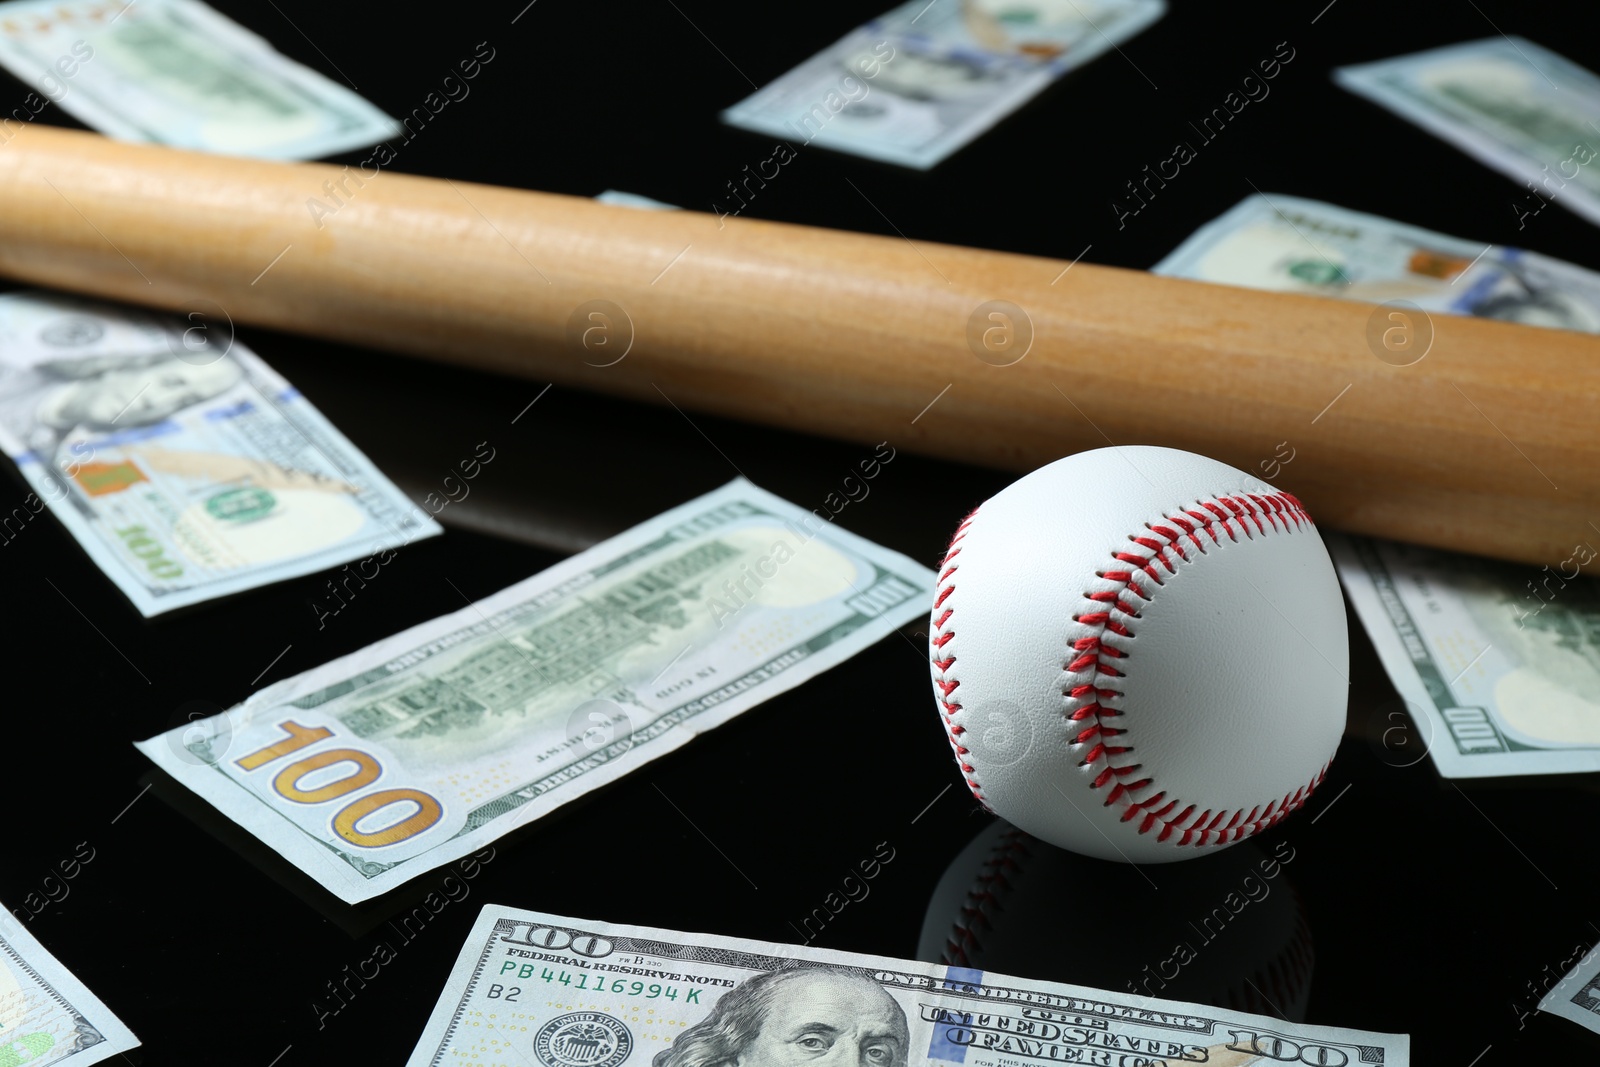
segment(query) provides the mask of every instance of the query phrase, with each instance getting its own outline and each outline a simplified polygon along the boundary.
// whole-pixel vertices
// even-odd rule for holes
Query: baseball
[[[1343,732],[1348,682],[1347,623],[1335,572],[1311,518],[1294,497],[1221,462],[1167,447],[1125,446],[1082,452],[1033,471],[980,505],[960,525],[941,566],[930,627],[930,659],[937,708],[966,784],[986,807],[1035,837],[1087,856],[1133,863],[1167,862],[1196,856],[1262,832],[1302,805],[1321,780]]]

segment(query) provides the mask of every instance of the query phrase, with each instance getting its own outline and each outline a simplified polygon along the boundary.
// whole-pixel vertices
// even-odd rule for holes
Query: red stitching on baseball
[[[1133,570],[1096,571],[1096,576],[1117,584],[1115,589],[1082,594],[1097,609],[1073,617],[1077,624],[1100,628],[1101,634],[1075,639],[1070,646],[1078,654],[1063,669],[1070,675],[1094,669],[1093,682],[1075,682],[1062,692],[1069,702],[1062,712],[1068,721],[1086,723],[1069,744],[1074,750],[1090,744],[1078,766],[1098,772],[1089,784],[1096,790],[1110,786],[1103,805],[1126,804],[1120,820],[1126,822],[1143,815],[1137,831],[1141,835],[1160,829],[1155,840],[1166,843],[1177,833],[1176,846],[1230,843],[1266,830],[1303,804],[1327,773],[1327,764],[1305,785],[1266,805],[1232,811],[1205,809],[1195,816],[1196,806],[1188,803],[1174,818],[1167,815],[1182,802],[1174,797],[1158,810],[1149,810],[1168,798],[1163,790],[1138,801],[1134,795],[1155,785],[1151,776],[1124,782],[1142,768],[1138,762],[1124,763],[1118,758],[1133,752],[1133,745],[1108,744],[1106,739],[1126,731],[1108,726],[1104,720],[1122,716],[1125,711],[1100,703],[1122,693],[1103,684],[1124,677],[1125,671],[1108,660],[1126,660],[1130,654],[1103,642],[1104,632],[1132,638],[1134,634],[1114,613],[1130,621],[1141,618],[1132,600],[1149,601],[1152,595],[1135,582]],[[1208,553],[1200,531],[1220,546],[1217,528],[1237,543],[1234,524],[1245,538],[1253,540],[1252,523],[1259,534],[1314,525],[1304,507],[1289,493],[1262,496],[1248,494],[1201,502],[1177,515],[1163,517],[1160,524],[1145,524],[1146,534],[1129,535],[1128,542],[1150,550],[1147,557],[1131,552],[1113,552],[1113,560],[1133,565],[1159,587],[1164,583],[1154,564],[1176,573],[1169,551],[1188,563],[1194,558],[1183,548],[1186,540],[1200,556]]]
[[[989,910],[999,910],[1001,896],[1012,889],[1011,877],[1021,875],[1022,861],[1033,856],[1029,846],[1035,839],[1012,826],[1003,831],[981,866],[953,923],[940,962],[948,966],[970,966],[969,949],[975,951],[981,947],[978,940],[978,925],[992,928]]]
[[[949,699],[960,683],[946,676],[957,660],[954,652],[944,653],[944,647],[956,636],[951,624],[954,613],[954,602],[945,607],[945,602],[956,589],[952,579],[960,565],[952,562],[961,550],[960,543],[978,512],[975,508],[960,524],[941,563],[940,585],[934,605],[935,612],[943,611],[932,621],[930,643],[944,658],[929,658],[937,674],[933,682],[942,695],[936,698],[941,707],[956,761],[974,797],[982,802],[981,788],[974,776],[975,768],[963,758],[971,751],[960,742],[967,729],[956,720],[963,706]]]

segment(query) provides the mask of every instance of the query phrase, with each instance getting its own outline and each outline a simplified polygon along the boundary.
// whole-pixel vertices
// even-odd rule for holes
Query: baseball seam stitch
[[[1103,805],[1109,807],[1121,800],[1127,806],[1120,820],[1127,823],[1144,812],[1137,831],[1141,836],[1160,826],[1156,840],[1163,843],[1181,830],[1176,846],[1232,843],[1270,828],[1302,805],[1326,775],[1327,762],[1308,783],[1278,799],[1247,809],[1203,809],[1157,790],[1140,801],[1133,796],[1154,786],[1153,776],[1122,782],[1142,769],[1141,763],[1120,761],[1134,746],[1114,743],[1126,731],[1106,723],[1123,715],[1123,710],[1103,703],[1124,695],[1116,686],[1126,672],[1108,660],[1126,660],[1128,653],[1104,641],[1105,633],[1133,639],[1135,633],[1113,613],[1133,621],[1141,616],[1126,594],[1148,603],[1153,598],[1134,576],[1143,573],[1157,588],[1164,584],[1157,564],[1170,575],[1178,571],[1169,551],[1186,564],[1208,552],[1200,533],[1219,546],[1218,526],[1231,542],[1239,541],[1233,525],[1250,541],[1270,530],[1284,532],[1315,524],[1300,502],[1288,493],[1260,495],[1245,493],[1199,501],[1157,524],[1145,523],[1146,535],[1129,535],[1127,540],[1149,552],[1117,551],[1111,556],[1126,569],[1096,571],[1096,576],[1114,583],[1111,588],[1082,594],[1097,610],[1073,616],[1075,623],[1096,628],[1094,632],[1071,643],[1078,655],[1062,669],[1069,677],[1094,669],[1089,682],[1070,681],[1062,694],[1070,701],[1063,711],[1069,722],[1087,723],[1069,745],[1075,750],[1093,742],[1078,766],[1100,771],[1089,785],[1096,790],[1111,786]]]
[[[955,604],[945,605],[956,588],[952,579],[958,568],[954,560],[961,550],[960,544],[978,513],[975,508],[961,523],[951,541],[941,565],[937,593],[930,622],[930,659],[935,670],[934,685],[939,691],[936,699],[940,706],[958,766],[975,799],[983,801],[981,788],[975,777],[975,769],[966,758],[970,751],[961,741],[966,728],[957,721],[963,706],[951,698],[960,681],[948,678],[948,670],[957,662],[954,653],[945,654],[945,646],[956,636],[952,624]]]
[[[1008,826],[991,848],[954,919],[940,962],[948,966],[970,966],[969,950],[980,950],[977,928],[980,924],[992,928],[989,910],[1001,910],[1000,895],[1013,889],[1010,878],[1014,874],[1020,877],[1023,860],[1031,858],[1033,853],[1028,846],[1033,839],[1022,831]]]

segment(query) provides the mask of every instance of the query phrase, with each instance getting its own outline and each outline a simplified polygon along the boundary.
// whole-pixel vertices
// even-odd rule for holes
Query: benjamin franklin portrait
[[[54,360],[38,364],[34,369],[42,380],[34,415],[38,424],[62,434],[78,427],[100,432],[155,424],[183,409],[225,392],[243,376],[239,365],[226,357],[201,365],[189,364],[168,353],[150,355]]]
[[[875,982],[853,971],[824,966],[799,967],[772,972],[749,979],[724,995],[707,1018],[683,1032],[672,1045],[655,1056],[652,1067],[906,1067],[909,1036],[905,1011]]]
[[[224,393],[243,378],[243,368],[233,359],[225,356],[198,366],[168,353],[149,353],[140,355],[63,358],[41,361],[30,368],[11,372],[0,381],[0,420],[36,454],[44,469],[56,478],[63,442],[74,433],[102,434],[154,426],[183,410]]]

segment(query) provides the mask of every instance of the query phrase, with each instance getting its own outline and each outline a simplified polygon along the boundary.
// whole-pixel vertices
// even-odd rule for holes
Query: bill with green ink
[[[928,610],[934,572],[818,517],[740,479],[618,535],[503,591],[257,693],[227,712],[138,743],[155,763],[347,902],[366,900],[467,853],[689,742],[698,735],[834,666]]]
[[[1275,1019],[1224,1008],[1022,978],[970,968],[792,945],[576,919],[489,904],[478,915],[407,1067],[469,1063],[489,1067],[698,1067],[822,1064],[861,1067],[1009,1067],[1051,1064],[1145,1067],[1185,1064],[1242,1067],[1287,1063],[1333,1067],[1408,1067],[1410,1037]]]
[[[402,132],[398,124],[352,90],[286,57],[265,40],[197,0],[17,0],[0,4],[0,64],[34,90],[24,105],[35,114],[51,101],[89,127],[116,138],[226,154],[282,159],[315,159],[386,140]],[[277,20],[283,31],[297,34],[290,22]]]
[[[767,162],[781,168],[799,148],[809,144],[917,169],[928,169],[966,145],[1069,71],[1087,63],[1144,30],[1165,13],[1165,0],[910,0],[858,28],[722,113],[724,123],[777,138],[783,147]],[[737,199],[713,205],[719,214],[734,212]],[[779,172],[761,167],[763,178],[771,179]],[[752,194],[748,176],[740,188]]]
[[[1600,334],[1600,274],[1554,258],[1516,248],[1466,240],[1318,201],[1276,193],[1253,194],[1193,234],[1152,269],[1152,273],[1243,287],[1335,297],[1377,304],[1402,299],[1428,310]]]
[[[0,548],[27,534],[36,517],[49,508],[92,559],[146,617],[354,561],[382,565],[402,545],[443,532],[436,522],[409,500],[291,385],[235,339],[222,316],[179,319],[42,291],[0,295],[0,448],[16,462],[30,490],[0,513]]]
[[[139,1046],[139,1040],[109,1009],[39,943],[7,910],[0,906],[0,1067],[26,1064],[30,1067],[88,1067]]]
[[[1423,734],[1421,741],[1442,776],[1460,778],[1600,772],[1600,586],[1595,579],[1600,535],[1578,540],[1567,557],[1540,568],[1454,554],[1411,545],[1335,536],[1329,544],[1341,581],[1389,677]]]
[[[1540,1001],[1538,1009],[1568,1019],[1596,1033],[1600,1033],[1600,944],[1595,944]]]
[[[1566,208],[1597,224],[1600,219],[1600,76],[1523,37],[1499,36],[1334,70],[1336,83],[1383,106],[1518,182],[1524,189],[1507,199],[1507,213],[1516,216],[1521,230],[1551,202]]]

